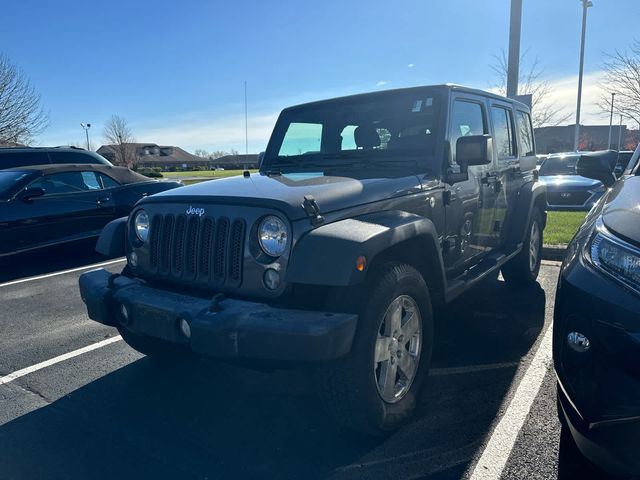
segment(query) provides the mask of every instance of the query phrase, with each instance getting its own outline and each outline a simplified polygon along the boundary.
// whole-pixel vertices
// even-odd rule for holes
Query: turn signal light
[[[367,265],[367,260],[365,256],[359,256],[356,260],[356,269],[361,272],[362,272],[366,269]]]

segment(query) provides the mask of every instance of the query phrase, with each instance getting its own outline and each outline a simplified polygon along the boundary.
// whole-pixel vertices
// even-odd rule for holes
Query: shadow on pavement
[[[67,245],[54,247],[16,255],[2,260],[0,264],[0,283],[80,267],[109,260],[109,258],[97,253],[95,249],[96,240],[88,240]]]
[[[414,421],[387,439],[375,439],[340,430],[323,411],[310,372],[302,370],[261,373],[235,366],[195,360],[163,368],[144,358],[111,373],[38,410],[29,413],[0,427],[0,472],[7,478],[324,478],[330,476],[337,478],[461,478],[478,451],[514,378],[519,360],[531,349],[545,321],[545,292],[538,286],[515,293],[497,281],[463,297],[445,312],[434,357],[434,373],[426,384]]]

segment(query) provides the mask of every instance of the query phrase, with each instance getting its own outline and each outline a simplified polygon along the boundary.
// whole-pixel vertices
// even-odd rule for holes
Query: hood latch
[[[310,195],[306,195],[302,204],[302,206],[306,213],[309,217],[312,225],[314,226],[318,226],[324,223],[324,217],[320,214],[320,210],[318,205],[314,197]]]

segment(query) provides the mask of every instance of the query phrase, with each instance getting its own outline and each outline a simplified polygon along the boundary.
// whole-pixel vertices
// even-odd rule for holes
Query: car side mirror
[[[603,152],[595,152],[591,154],[585,154],[581,155],[576,165],[576,173],[581,176],[601,181],[607,188],[612,186],[616,180],[614,173],[613,175],[611,164],[612,158],[608,151]]]
[[[493,143],[491,135],[477,135],[473,136],[464,136],[457,139],[456,146],[456,162],[464,172],[468,166],[485,165],[492,163],[493,153]]]
[[[46,194],[46,192],[43,188],[39,187],[32,187],[21,191],[17,196],[17,199],[22,200],[20,201],[28,202],[34,198],[40,197]]]

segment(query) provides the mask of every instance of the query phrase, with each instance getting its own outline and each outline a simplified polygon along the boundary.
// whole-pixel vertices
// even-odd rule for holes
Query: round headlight
[[[147,241],[149,233],[149,219],[147,213],[143,210],[141,210],[136,213],[134,220],[134,226],[136,235],[140,241],[145,242]]]
[[[273,257],[277,257],[283,254],[286,248],[288,240],[288,234],[286,225],[281,219],[275,216],[266,216],[261,222],[258,231],[258,238],[261,247],[266,254]]]

